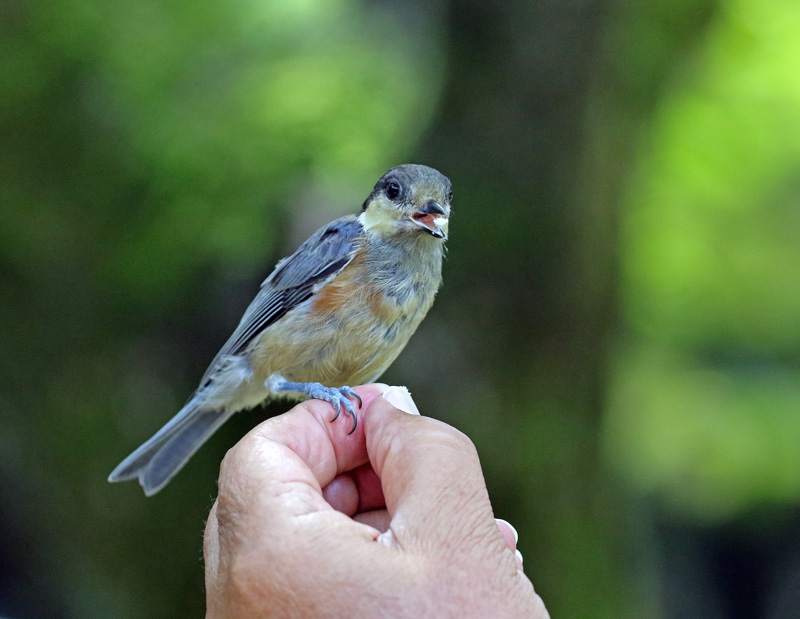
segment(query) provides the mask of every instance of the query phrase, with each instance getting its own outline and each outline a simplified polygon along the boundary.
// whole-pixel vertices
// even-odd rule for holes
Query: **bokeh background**
[[[145,500],[137,484],[107,485],[109,470],[176,412],[276,261],[324,222],[358,208],[377,177],[392,165],[411,161],[436,166],[453,180],[456,197],[444,286],[430,315],[385,380],[410,386],[421,409],[464,430],[479,448],[496,514],[516,524],[528,572],[555,618],[800,618],[800,6],[792,0],[536,0],[532,1],[244,0],[1,0],[0,13],[0,614],[15,618],[171,618],[203,616],[201,539],[220,459],[237,438],[280,405],[241,414],[225,426],[162,493]]]

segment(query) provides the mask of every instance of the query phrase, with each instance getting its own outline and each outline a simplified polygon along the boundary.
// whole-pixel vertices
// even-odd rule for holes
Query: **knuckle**
[[[431,428],[426,431],[426,435],[442,447],[464,454],[477,456],[477,451],[473,442],[468,436],[459,430],[442,422],[425,418],[421,418],[427,421],[434,422]]]
[[[242,449],[239,442],[235,445],[227,450],[220,464],[219,486],[221,490],[225,484],[229,481],[233,473],[238,467],[238,462],[240,461]]]
[[[240,474],[247,468],[249,460],[252,456],[251,438],[246,436],[227,451],[221,462],[218,480],[218,499],[221,507],[227,502],[240,495],[243,491],[244,477]]]

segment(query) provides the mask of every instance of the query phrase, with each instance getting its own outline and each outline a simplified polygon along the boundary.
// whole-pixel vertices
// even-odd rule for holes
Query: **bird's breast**
[[[399,267],[396,262],[382,265],[369,260],[365,252],[360,252],[341,272],[314,293],[312,297],[279,321],[280,329],[270,328],[266,330],[254,359],[260,375],[278,371],[289,380],[320,382],[329,386],[352,385],[374,380],[385,370],[400,353],[430,308],[439,283],[439,271],[433,274]]]
[[[398,322],[413,322],[418,316],[420,321],[431,306],[440,282],[440,271],[430,272],[399,266],[395,263],[382,264],[374,259],[370,260],[366,252],[360,252],[334,279],[316,292],[313,298],[311,312],[323,318],[337,322],[346,322],[354,317],[362,316],[380,324],[391,326]]]

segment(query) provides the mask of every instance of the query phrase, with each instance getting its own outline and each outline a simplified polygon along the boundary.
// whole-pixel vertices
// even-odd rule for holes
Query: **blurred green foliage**
[[[625,196],[622,242],[624,312],[633,336],[616,357],[613,401],[609,416],[609,450],[618,467],[643,491],[660,495],[673,509],[712,521],[730,519],[765,503],[796,502],[800,496],[800,280],[800,208],[800,81],[796,69],[800,64],[800,17],[795,3],[739,0],[726,4],[710,26],[708,37],[683,67],[676,71],[642,140],[642,153]]]
[[[125,289],[125,301],[151,302],[183,281],[199,260],[250,262],[268,256],[275,231],[269,216],[301,173],[338,183],[365,182],[414,143],[435,100],[440,63],[434,40],[413,46],[385,40],[379,32],[392,29],[400,17],[377,8],[363,14],[353,3],[332,1],[251,3],[113,2],[76,1],[9,4],[2,43],[4,139],[3,165],[13,175],[3,187],[5,208],[0,223],[4,256],[22,270],[33,268],[25,249],[53,245],[53,253],[65,250],[65,240],[74,239],[73,251],[87,250],[108,290]]]
[[[236,415],[163,493],[146,500],[135,483],[112,487],[104,480],[114,465],[177,411],[274,262],[325,221],[358,208],[379,174],[404,160],[434,165],[454,180],[456,199],[444,285],[433,311],[385,380],[410,386],[422,411],[464,429],[478,446],[496,513],[517,525],[527,570],[555,617],[688,616],[658,597],[677,572],[697,584],[710,577],[701,565],[639,569],[678,537],[663,538],[664,520],[689,528],[747,522],[774,541],[774,530],[747,516],[765,506],[791,514],[800,494],[800,358],[798,247],[800,176],[800,16],[791,0],[618,2],[394,3],[312,0],[264,2],[36,0],[0,3],[0,345],[0,482],[8,499],[0,503],[0,613],[29,617],[188,617],[203,614],[201,535],[221,456],[243,433],[282,405]]]

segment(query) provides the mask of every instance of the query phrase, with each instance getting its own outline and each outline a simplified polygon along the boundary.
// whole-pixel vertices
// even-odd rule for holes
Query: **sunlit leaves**
[[[794,3],[742,0],[726,4],[713,25],[709,39],[673,78],[643,147],[639,168],[628,193],[623,230],[624,308],[633,333],[633,346],[619,355],[609,434],[616,461],[644,488],[660,490],[673,504],[710,517],[726,517],[759,501],[799,500],[800,488],[792,455],[800,438],[800,392],[791,387],[800,363],[800,114],[800,19]]]

